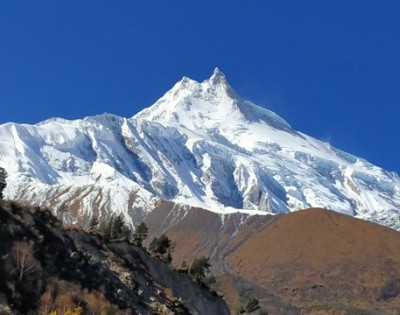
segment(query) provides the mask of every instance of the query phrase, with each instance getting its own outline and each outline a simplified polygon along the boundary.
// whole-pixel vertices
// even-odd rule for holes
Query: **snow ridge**
[[[9,174],[6,196],[26,200],[42,206],[71,207],[88,218],[119,213],[123,214],[129,223],[142,218],[162,200],[208,209],[222,214],[236,212],[259,213],[282,213],[310,207],[323,207],[386,225],[400,230],[400,180],[398,176],[295,130],[283,118],[240,97],[229,84],[224,74],[217,68],[210,78],[200,83],[185,77],[152,106],[129,118],[106,114],[70,121],[59,118],[45,121],[36,125],[5,124],[0,126],[0,166],[5,168]],[[71,215],[68,222],[73,224],[75,219]]]

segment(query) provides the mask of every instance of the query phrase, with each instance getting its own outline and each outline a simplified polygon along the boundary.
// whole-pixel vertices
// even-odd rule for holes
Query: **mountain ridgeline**
[[[9,175],[5,197],[55,209],[69,208],[70,212],[62,218],[65,224],[88,224],[93,217],[110,217],[111,213],[124,215],[125,220],[134,224],[141,220],[163,200],[192,207],[199,207],[221,214],[243,212],[252,214],[285,213],[310,207],[323,207],[399,229],[400,179],[398,175],[387,171],[295,130],[284,120],[274,113],[241,98],[229,84],[223,73],[216,69],[210,79],[200,83],[185,77],[152,106],[129,118],[107,114],[71,121],[55,118],[34,125],[6,124],[0,126],[0,167],[5,167]]]
[[[87,313],[101,314],[102,310],[163,314],[225,314],[230,312],[218,295],[194,284],[187,273],[172,271],[169,265],[148,255],[143,248],[124,241],[114,242],[80,230],[89,229],[94,223],[107,224],[116,218],[127,223],[131,229],[145,222],[150,234],[143,245],[153,249],[165,241],[174,250],[164,253],[174,268],[183,271],[199,262],[211,268],[216,281],[215,289],[224,296],[231,312],[278,315],[323,314],[398,314],[400,302],[400,258],[398,254],[400,222],[400,180],[399,176],[293,129],[290,124],[276,114],[241,98],[229,84],[224,74],[217,68],[209,79],[199,82],[184,77],[153,105],[130,118],[106,114],[70,121],[57,117],[34,125],[8,123],[0,126],[0,168],[5,168],[8,178],[2,181],[1,191],[5,198],[0,207],[1,241],[1,271],[6,276],[0,284],[0,304],[5,301],[21,314],[52,311],[48,305],[83,307]],[[31,265],[28,272],[14,268],[20,251],[29,253]],[[16,200],[30,205],[26,210],[8,200]],[[55,292],[61,292],[62,300],[57,300]]]

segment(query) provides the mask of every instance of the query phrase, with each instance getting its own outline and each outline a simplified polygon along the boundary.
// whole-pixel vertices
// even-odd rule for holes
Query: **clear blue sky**
[[[0,122],[35,123],[54,116],[72,119],[107,112],[127,117],[150,105],[184,75],[200,81],[209,77],[216,65],[220,68],[240,95],[277,112],[297,129],[320,139],[331,142],[334,146],[364,158],[382,167],[400,173],[400,18],[400,1],[368,0],[269,1],[265,0],[252,1],[142,0],[91,1],[71,0],[2,0],[0,4]]]

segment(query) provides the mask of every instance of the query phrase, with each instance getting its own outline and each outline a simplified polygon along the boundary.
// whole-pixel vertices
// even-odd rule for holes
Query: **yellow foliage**
[[[83,311],[81,307],[77,306],[79,307],[73,308],[75,309],[70,309],[65,311],[64,315],[82,315]],[[57,311],[56,310],[52,310],[49,314],[50,315],[57,315]]]
[[[83,313],[101,315],[103,310],[106,310],[104,314],[118,314],[118,307],[114,310],[111,303],[106,298],[103,293],[95,290],[91,291],[87,289],[83,289],[79,286],[66,281],[61,280],[56,283],[50,283],[47,288],[47,290],[42,296],[40,302],[40,306],[38,314],[53,315],[82,315]],[[82,303],[86,304],[84,308],[76,306]]]
[[[65,315],[82,315],[82,308],[78,306],[79,307],[75,307],[77,308],[71,310],[67,310],[65,313]]]

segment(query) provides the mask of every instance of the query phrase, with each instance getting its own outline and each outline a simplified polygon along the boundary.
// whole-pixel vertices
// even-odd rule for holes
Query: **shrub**
[[[238,313],[241,314],[250,314],[260,309],[259,302],[256,298],[248,296],[245,292],[241,292],[240,295],[240,304],[238,309]]]
[[[167,261],[171,261],[171,242],[169,238],[164,234],[162,234],[159,238],[155,237],[150,244],[149,247],[150,252],[166,260]]]
[[[37,314],[47,314],[58,315],[67,314],[71,315],[90,314],[118,314],[118,308],[110,303],[102,292],[85,288],[83,288],[76,284],[62,280],[55,281],[52,281],[47,285],[46,290],[41,297],[38,311]]]
[[[133,238],[136,243],[141,246],[143,241],[147,238],[148,234],[148,229],[147,225],[143,222],[137,226],[133,235]]]
[[[216,278],[214,277],[216,276],[209,276],[207,277],[206,277],[202,280],[203,284],[210,288],[214,289],[213,287],[217,282]]]
[[[211,265],[209,261],[209,259],[204,256],[200,257],[202,258],[195,258],[192,263],[189,269],[189,273],[196,281],[201,282],[205,279],[206,275],[210,270]]]
[[[89,231],[95,231],[97,230],[99,225],[99,221],[97,217],[93,217],[90,222],[89,227]]]
[[[79,307],[75,307],[74,309],[68,309],[65,313],[65,315],[81,315],[83,311],[81,307],[77,306]]]
[[[124,220],[121,215],[117,215],[119,216],[112,216],[110,220],[107,222],[104,221],[100,224],[99,231],[103,236],[106,240],[111,240],[124,237],[125,238],[130,238],[130,232],[131,234],[129,227],[126,225]]]

